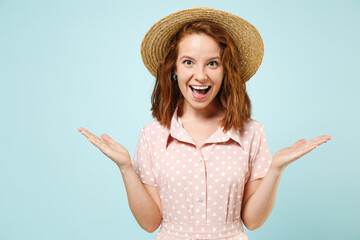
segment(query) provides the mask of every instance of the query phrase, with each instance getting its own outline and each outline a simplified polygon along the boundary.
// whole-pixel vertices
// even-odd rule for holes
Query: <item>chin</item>
[[[194,108],[192,109],[203,110],[207,108],[210,107],[211,103],[212,102],[205,101],[207,102],[188,102],[189,107]]]

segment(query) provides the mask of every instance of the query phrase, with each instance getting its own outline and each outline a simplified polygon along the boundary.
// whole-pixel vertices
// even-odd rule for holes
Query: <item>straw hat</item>
[[[212,22],[223,28],[233,40],[240,53],[241,59],[241,69],[243,78],[247,81],[255,74],[261,63],[264,51],[263,41],[257,29],[251,24],[245,20],[233,14],[223,11],[207,7],[196,7],[198,8],[187,9],[170,14],[157,22],[149,29],[144,38],[141,45],[141,54],[144,64],[151,74],[156,78],[157,68],[171,39],[186,23],[198,21],[202,20]]]

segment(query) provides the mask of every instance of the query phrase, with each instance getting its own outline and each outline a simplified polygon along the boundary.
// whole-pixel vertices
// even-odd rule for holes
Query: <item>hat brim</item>
[[[240,53],[241,61],[241,70],[244,80],[247,81],[255,74],[261,64],[264,52],[264,47],[262,39],[256,28],[251,24],[245,20],[233,14],[223,11],[207,7],[199,7],[197,8],[187,9],[173,13],[163,18],[157,22],[149,29],[144,38],[141,45],[141,54],[144,64],[151,74],[156,78],[157,68],[164,55],[165,50],[173,36],[187,23],[198,21],[207,21],[212,22],[223,28],[229,35],[231,37]]]

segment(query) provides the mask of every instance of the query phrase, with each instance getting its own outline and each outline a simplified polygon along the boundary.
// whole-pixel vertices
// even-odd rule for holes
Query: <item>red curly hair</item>
[[[221,49],[221,57],[224,70],[224,78],[220,89],[217,96],[221,106],[225,111],[225,115],[221,122],[224,132],[233,128],[236,129],[243,127],[245,121],[251,118],[251,102],[246,90],[246,84],[241,74],[240,67],[241,58],[238,50],[231,38],[221,27],[213,23],[205,21],[198,21],[184,25],[180,31],[173,36],[157,69],[157,76],[153,92],[151,98],[151,109],[153,117],[157,119],[160,123],[170,129],[171,119],[177,106],[181,106],[183,102],[183,97],[178,86],[177,81],[172,81],[178,55],[178,43],[186,36],[190,34],[204,33],[213,38],[219,45]]]

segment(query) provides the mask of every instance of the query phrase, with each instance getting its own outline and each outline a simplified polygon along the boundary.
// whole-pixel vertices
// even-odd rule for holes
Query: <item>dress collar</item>
[[[168,139],[169,140],[164,142],[166,142],[166,148],[168,145],[169,141],[171,137],[178,140],[179,141],[189,143],[196,146],[196,145],[189,133],[184,128],[180,118],[178,117],[177,112],[178,108],[176,108],[174,112],[173,116],[171,120],[171,124]],[[224,132],[222,127],[219,127],[217,131],[210,136],[204,143],[203,145],[210,143],[224,143],[228,141],[231,139],[238,143],[244,150],[244,146],[241,138],[240,131],[240,130],[235,131],[237,130],[232,129],[226,132]]]

